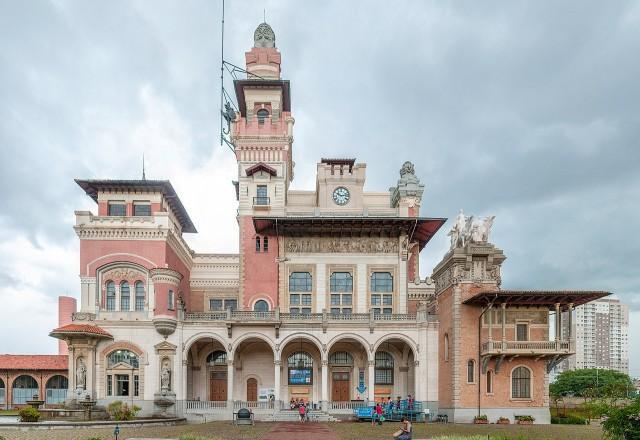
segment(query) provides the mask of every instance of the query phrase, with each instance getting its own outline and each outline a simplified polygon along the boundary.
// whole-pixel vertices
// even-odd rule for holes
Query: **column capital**
[[[281,366],[282,363],[281,360],[275,360],[274,363],[275,366]]]
[[[368,360],[368,366],[370,367],[375,366],[375,360]]]

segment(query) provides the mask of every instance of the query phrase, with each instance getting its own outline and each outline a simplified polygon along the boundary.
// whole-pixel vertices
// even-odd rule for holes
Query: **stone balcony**
[[[184,314],[184,322],[216,322],[225,323],[230,333],[234,325],[242,325],[246,326],[257,325],[273,325],[277,331],[281,326],[312,325],[322,326],[325,331],[328,326],[338,324],[346,326],[368,327],[372,331],[377,326],[400,324],[415,325],[421,322],[437,322],[437,316],[421,311],[416,314],[380,314],[372,313],[332,314],[327,312],[321,313],[300,314],[282,313],[278,310],[265,312],[247,311],[227,310],[225,311],[201,312],[188,312]]]
[[[481,344],[481,357],[483,361],[483,371],[486,367],[491,358],[496,358],[496,372],[498,372],[500,364],[505,358],[526,357],[534,357],[538,359],[548,359],[547,367],[548,371],[552,370],[554,366],[567,357],[571,355],[575,354],[575,341],[564,340],[550,341],[519,341],[497,340],[490,340]]]

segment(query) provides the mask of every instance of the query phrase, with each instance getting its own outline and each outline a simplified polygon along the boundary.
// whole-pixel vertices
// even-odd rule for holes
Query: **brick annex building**
[[[450,421],[465,422],[480,412],[493,421],[500,416],[533,415],[538,423],[549,423],[548,371],[574,351],[574,336],[549,338],[550,316],[570,318],[572,307],[605,296],[606,292],[513,291],[500,289],[504,252],[489,242],[490,218],[481,222],[459,215],[452,231],[452,246],[428,278],[420,278],[419,254],[446,220],[419,216],[423,187],[411,163],[405,161],[395,185],[387,191],[365,192],[366,165],[351,159],[322,159],[317,165],[316,189],[302,191],[289,189],[294,176],[292,106],[289,81],[280,77],[281,58],[271,27],[263,22],[255,31],[253,48],[245,54],[247,78],[234,81],[238,110],[230,128],[238,166],[235,190],[238,202],[239,254],[195,254],[182,237],[197,230],[169,180],[77,180],[78,185],[97,203],[97,213],[77,212],[75,229],[80,240],[80,308],[72,323],[53,330],[51,335],[69,343],[69,399],[95,398],[102,404],[115,400],[134,402],[147,414],[165,411],[190,417],[231,418],[235,408],[253,407],[257,418],[267,418],[293,398],[312,401],[326,413],[348,413],[355,406],[383,398],[412,395],[434,414],[447,414]]]

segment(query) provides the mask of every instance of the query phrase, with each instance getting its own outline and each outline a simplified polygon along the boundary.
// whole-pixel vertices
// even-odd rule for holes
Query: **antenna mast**
[[[222,0],[222,12],[221,35],[221,64],[220,71],[221,69],[220,79],[221,83],[220,100],[220,109],[221,113],[220,120],[220,145],[222,146],[224,138],[223,117],[224,91],[224,27],[225,5],[225,0]]]

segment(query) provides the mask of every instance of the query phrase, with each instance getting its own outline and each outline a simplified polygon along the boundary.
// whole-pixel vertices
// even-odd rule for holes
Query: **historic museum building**
[[[97,204],[97,212],[77,211],[75,230],[80,240],[80,308],[71,322],[52,331],[51,335],[68,343],[68,402],[92,398],[103,404],[119,399],[142,406],[144,414],[178,414],[194,419],[230,418],[241,407],[252,408],[258,418],[271,418],[293,398],[311,402],[326,414],[346,414],[359,405],[381,399],[412,396],[433,414],[447,414],[450,421],[471,421],[477,413],[487,414],[492,422],[500,416],[533,415],[538,423],[549,423],[548,371],[574,352],[574,336],[549,335],[551,320],[570,319],[573,307],[604,296],[607,292],[515,291],[501,289],[501,268],[506,255],[489,241],[493,218],[472,218],[459,213],[451,230],[451,247],[429,277],[420,276],[419,254],[447,219],[419,215],[424,188],[411,162],[399,163],[399,176],[389,176],[389,191],[365,192],[366,164],[347,158],[328,158],[318,161],[315,189],[302,191],[289,189],[294,176],[293,145],[294,122],[289,81],[280,77],[281,58],[272,29],[264,22],[255,30],[254,45],[246,55],[246,78],[234,80],[238,111],[225,111],[237,160],[237,180],[232,188],[238,199],[239,250],[238,254],[194,253],[182,236],[197,231],[169,180],[75,180]]]

